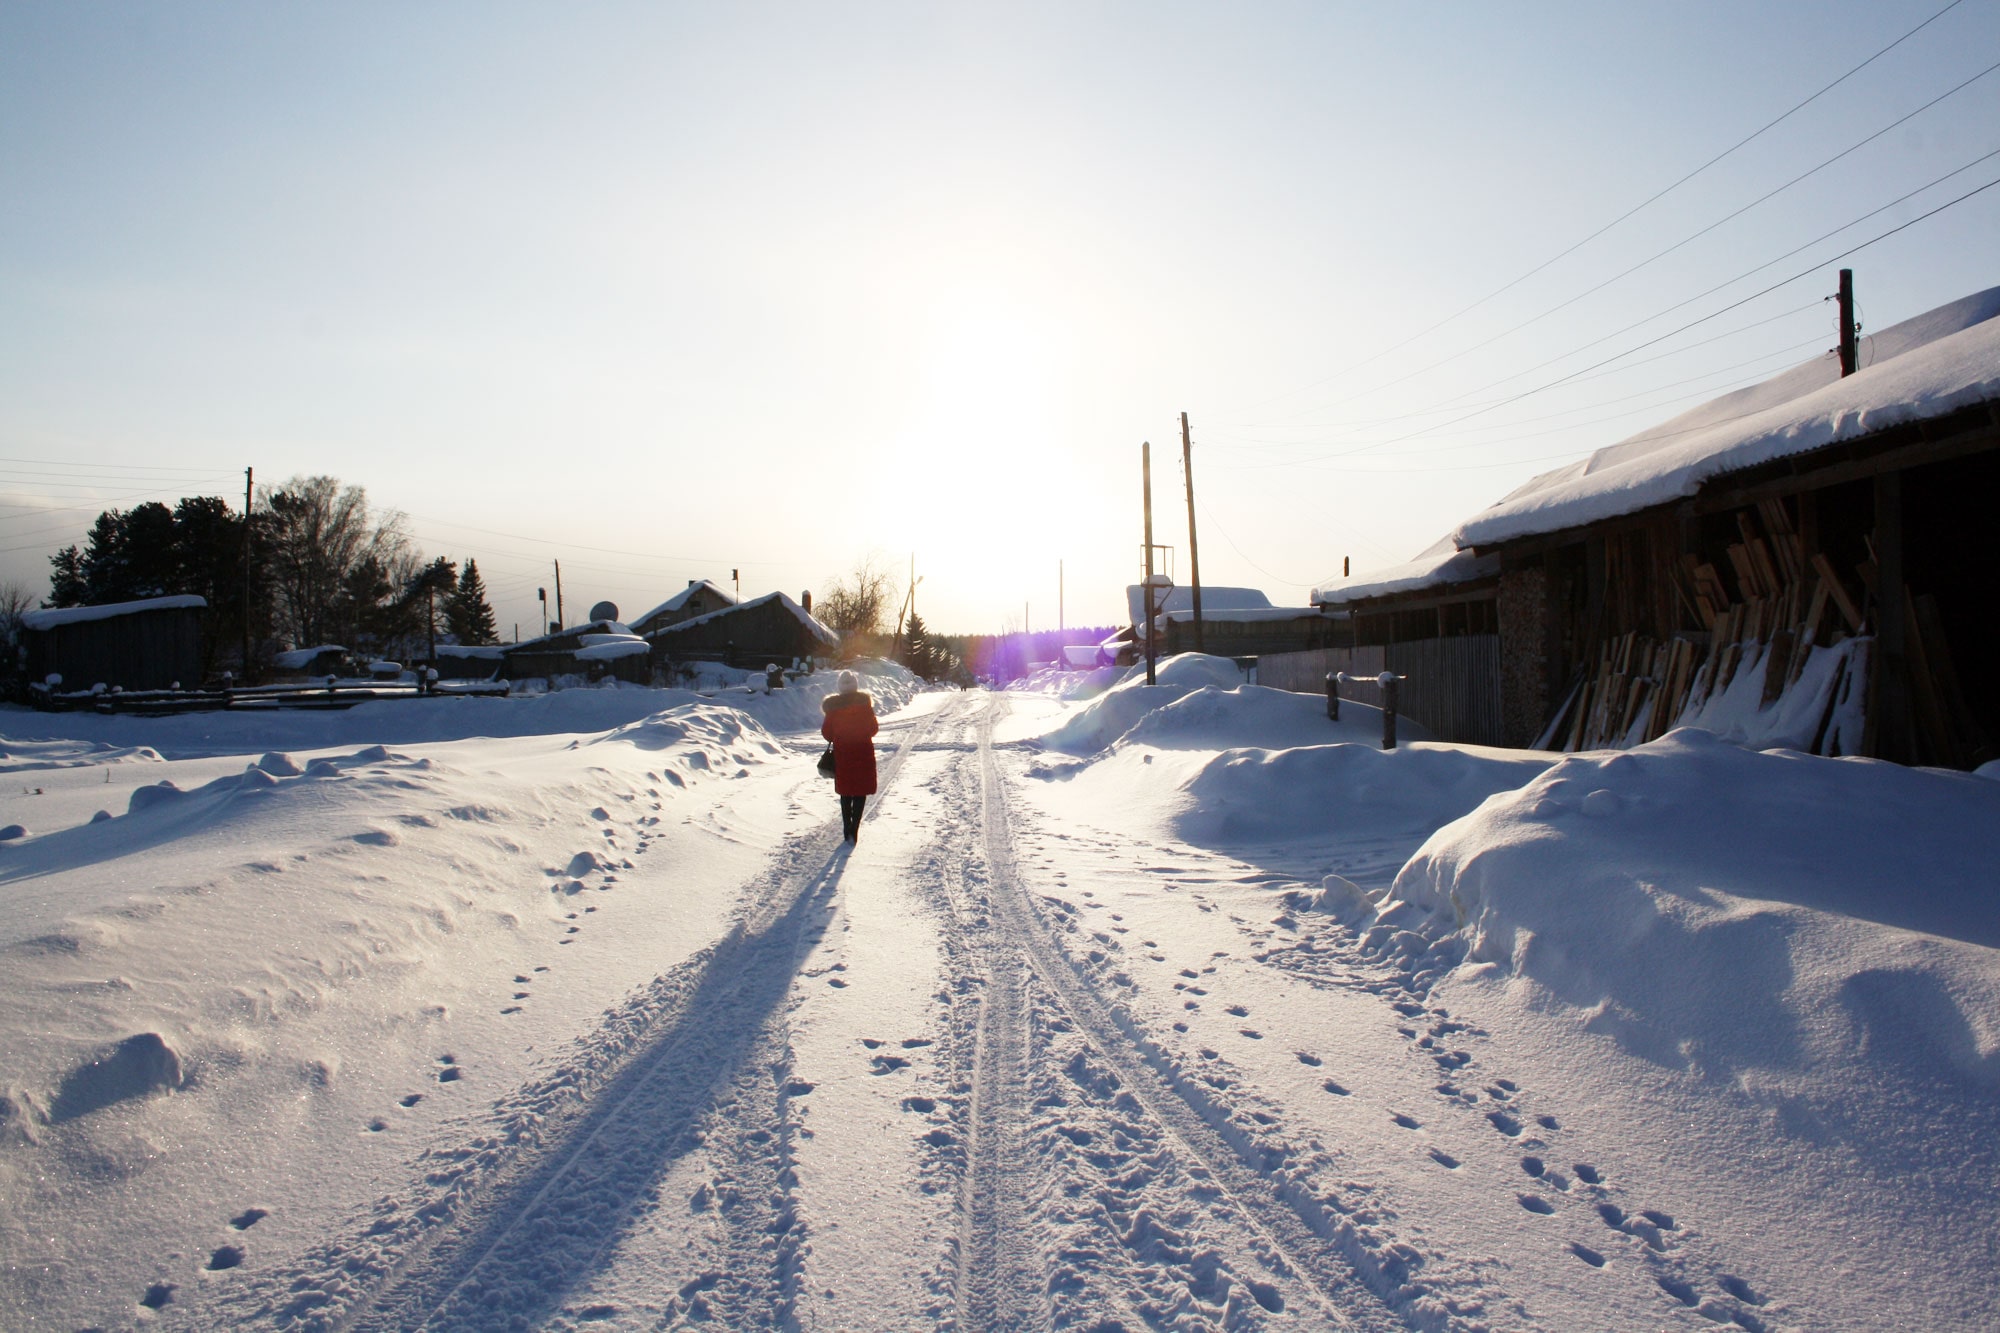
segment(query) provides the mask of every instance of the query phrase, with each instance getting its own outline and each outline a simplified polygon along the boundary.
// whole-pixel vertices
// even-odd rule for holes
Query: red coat
[[[872,739],[879,729],[870,694],[859,691],[852,694],[829,694],[822,699],[823,717],[822,734],[833,746],[835,757],[835,790],[840,796],[864,796],[877,792],[876,756]]]

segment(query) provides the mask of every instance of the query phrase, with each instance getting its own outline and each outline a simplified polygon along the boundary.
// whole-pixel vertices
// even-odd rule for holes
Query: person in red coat
[[[835,788],[839,796],[845,841],[856,843],[867,796],[877,792],[876,760],[873,739],[879,729],[870,693],[861,690],[854,671],[841,671],[836,692],[822,699],[823,718],[822,735],[832,744],[835,758]]]

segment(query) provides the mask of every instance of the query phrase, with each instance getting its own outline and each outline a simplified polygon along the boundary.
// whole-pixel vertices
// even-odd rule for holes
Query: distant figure
[[[870,693],[860,690],[857,676],[851,671],[840,672],[837,692],[823,698],[822,735],[832,744],[835,757],[835,787],[840,800],[844,837],[848,843],[857,843],[866,797],[877,792],[876,761],[873,740],[879,729]]]

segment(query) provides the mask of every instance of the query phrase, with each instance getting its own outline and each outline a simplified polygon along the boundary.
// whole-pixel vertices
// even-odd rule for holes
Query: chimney
[[[813,597],[810,590],[805,590],[801,592],[800,605],[805,612],[810,615],[813,608]]]

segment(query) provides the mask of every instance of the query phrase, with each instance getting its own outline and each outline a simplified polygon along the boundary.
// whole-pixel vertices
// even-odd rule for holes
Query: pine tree
[[[468,559],[459,577],[457,587],[446,608],[446,625],[459,643],[467,645],[485,645],[498,643],[497,628],[493,611],[487,601],[485,589],[474,560]]]
[[[82,553],[76,545],[70,545],[49,558],[52,567],[50,593],[46,605],[55,608],[70,607],[84,604],[87,598],[87,590]]]
[[[927,628],[913,608],[906,624],[903,664],[919,677],[930,678],[935,668],[935,651],[930,641]]]

